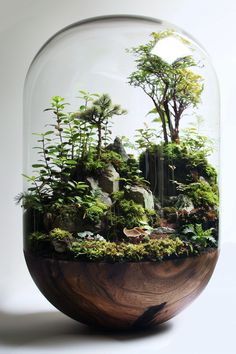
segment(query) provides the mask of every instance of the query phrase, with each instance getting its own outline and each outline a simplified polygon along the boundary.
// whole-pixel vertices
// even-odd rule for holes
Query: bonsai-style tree
[[[188,108],[197,106],[200,101],[200,97],[203,89],[202,81],[202,77],[191,70],[192,66],[196,68],[197,64],[191,55],[178,58],[172,63],[169,63],[152,51],[158,42],[170,36],[175,36],[178,40],[183,41],[183,39],[172,31],[163,31],[156,33],[152,33],[152,38],[147,44],[136,47],[128,51],[136,56],[137,71],[132,72],[128,79],[129,84],[135,87],[140,87],[150,98],[154,105],[153,113],[158,113],[162,125],[164,142],[168,143],[170,138],[171,142],[179,143],[179,129],[180,121],[184,113]]]
[[[123,109],[119,106],[121,105],[113,104],[111,99],[108,94],[103,94],[92,102],[92,105],[88,107],[83,111],[78,114],[78,118],[87,122],[97,130],[97,144],[96,148],[97,154],[97,158],[100,159],[102,150],[102,143],[104,139],[105,146],[107,143],[108,131],[110,119],[115,115],[121,115],[127,112]]]

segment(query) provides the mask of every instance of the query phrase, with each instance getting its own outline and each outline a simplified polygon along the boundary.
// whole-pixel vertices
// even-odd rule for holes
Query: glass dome
[[[19,197],[24,210],[24,246],[26,261],[34,279],[41,290],[54,305],[70,316],[86,323],[117,327],[143,327],[166,321],[187,304],[204,288],[212,273],[217,259],[218,237],[219,95],[216,75],[205,50],[188,34],[174,25],[150,18],[130,16],[108,16],[84,20],[65,28],[49,39],[34,58],[27,75],[24,92],[24,191]],[[126,310],[128,300],[135,305]],[[49,277],[52,282],[51,287],[45,279]],[[95,305],[88,299],[94,295]],[[64,297],[72,299],[69,305]]]

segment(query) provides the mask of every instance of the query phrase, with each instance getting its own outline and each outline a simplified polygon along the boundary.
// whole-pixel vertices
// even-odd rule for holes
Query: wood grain
[[[36,257],[28,252],[24,252],[28,267],[33,279],[43,294],[54,306],[67,315],[74,319],[89,325],[119,329],[130,328],[143,328],[157,325],[170,319],[192,302],[206,286],[213,272],[218,256],[218,250],[212,250],[198,256],[166,261],[160,263],[150,262],[140,262],[114,263],[66,261]]]

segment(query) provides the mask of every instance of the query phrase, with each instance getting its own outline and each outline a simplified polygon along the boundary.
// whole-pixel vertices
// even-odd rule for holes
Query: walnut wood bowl
[[[197,256],[159,262],[135,262],[117,263],[67,261],[37,257],[25,251],[25,257],[30,273],[36,284],[45,297],[58,309],[72,318],[86,324],[95,326],[120,329],[149,327],[157,325],[168,320],[177,314],[196,298],[206,286],[213,272],[218,256],[218,250],[212,250]]]

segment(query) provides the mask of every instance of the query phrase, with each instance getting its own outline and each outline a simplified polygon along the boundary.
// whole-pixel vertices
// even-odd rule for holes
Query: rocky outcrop
[[[144,187],[136,185],[137,186],[132,186],[126,187],[126,195],[127,199],[131,199],[132,200],[136,203],[141,204],[144,208],[149,209],[154,209],[154,198],[152,192],[149,190],[144,188]]]
[[[109,193],[106,192],[101,189],[99,185],[99,181],[93,178],[94,177],[89,177],[88,176],[87,181],[89,185],[92,190],[98,190],[99,188],[99,199],[105,204],[110,207],[112,205],[112,201],[110,197]]]
[[[128,158],[128,154],[127,154],[120,138],[118,137],[116,137],[113,143],[108,145],[106,149],[109,150],[113,151],[119,154],[123,160],[124,161],[126,161]]]
[[[107,167],[106,171],[107,172],[100,177],[99,176],[98,182],[99,186],[102,190],[103,191],[109,194],[119,191],[119,173],[117,172],[112,164],[111,164]]]

